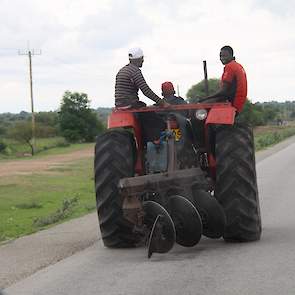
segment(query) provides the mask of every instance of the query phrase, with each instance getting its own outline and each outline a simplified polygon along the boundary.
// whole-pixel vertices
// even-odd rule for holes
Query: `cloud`
[[[294,16],[295,12],[295,2],[292,0],[285,0],[284,2],[276,0],[267,0],[269,1],[261,0],[254,0],[256,1],[252,1],[252,5],[253,9],[259,9],[266,10],[272,14],[276,15],[283,18],[285,17],[289,17]]]
[[[223,67],[219,60],[219,48],[226,44],[233,46],[237,60],[243,64],[247,72],[249,85],[249,96],[253,101],[274,99],[282,100],[294,98],[293,72],[295,40],[290,32],[295,27],[294,2],[290,0],[285,2],[254,0],[247,1],[221,0],[204,1],[186,0],[181,1],[173,0],[152,1],[146,0],[75,0],[53,0],[49,1],[27,0],[2,0],[0,14],[1,21],[0,36],[0,86],[5,103],[0,105],[0,112],[8,111],[17,112],[24,109],[29,111],[29,96],[28,57],[18,56],[17,49],[27,50],[27,40],[30,40],[30,48],[42,49],[42,55],[33,57],[33,71],[36,111],[58,109],[64,90],[84,92],[88,93],[93,107],[114,105],[114,81],[117,70],[128,62],[127,56],[128,48],[138,46],[143,48],[145,55],[145,62],[142,70],[151,88],[160,95],[160,86],[163,81],[170,80],[179,85],[181,95],[185,96],[188,89],[203,78],[202,60],[207,60],[209,77],[221,77]],[[151,102],[142,97],[147,103]]]
[[[80,27],[79,30],[79,41],[87,48],[94,48],[97,52],[97,48],[101,51],[112,50],[123,47],[127,45],[142,36],[150,33],[152,25],[148,20],[140,15],[136,2],[127,0],[122,0],[120,1],[112,1],[112,7],[106,11],[99,10],[94,14],[88,17]]]

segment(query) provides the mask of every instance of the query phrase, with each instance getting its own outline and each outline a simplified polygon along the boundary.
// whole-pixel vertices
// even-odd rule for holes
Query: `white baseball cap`
[[[129,59],[137,59],[143,57],[143,52],[141,48],[135,47],[137,48],[133,48],[129,49],[128,53],[129,57]]]

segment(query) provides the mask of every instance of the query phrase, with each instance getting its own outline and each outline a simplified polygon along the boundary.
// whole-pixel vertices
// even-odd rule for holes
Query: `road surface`
[[[223,242],[222,239],[214,240],[203,238],[199,244],[192,248],[184,248],[176,245],[168,254],[154,254],[150,261],[144,248],[135,249],[111,250],[103,247],[101,239],[90,247],[40,271],[4,290],[4,294],[11,295],[76,295],[80,294],[93,295],[101,294],[112,295],[177,295],[181,294],[186,295],[210,295],[214,294],[223,295],[230,295],[277,294],[284,295],[295,294],[295,195],[293,187],[295,183],[295,143],[264,159],[257,164],[257,170],[263,226],[262,240],[258,242],[240,244],[236,243],[232,244]]]

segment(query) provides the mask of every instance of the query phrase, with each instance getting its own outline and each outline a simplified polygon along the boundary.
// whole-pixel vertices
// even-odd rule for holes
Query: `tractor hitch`
[[[176,183],[180,184],[184,187],[190,187],[193,183],[195,188],[206,190],[212,189],[213,185],[204,175],[204,172],[199,168],[191,168],[189,169],[177,170],[173,171],[154,174],[151,174],[120,179],[118,186],[121,193],[126,196],[139,195],[143,194],[145,192],[152,192],[150,191],[158,192],[167,189],[167,190]]]

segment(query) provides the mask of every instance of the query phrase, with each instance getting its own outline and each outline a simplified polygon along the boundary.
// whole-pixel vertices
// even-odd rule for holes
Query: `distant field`
[[[65,153],[68,152],[81,149],[81,148],[93,145],[93,143],[85,144],[86,143],[78,144],[70,144],[62,137],[54,137],[50,138],[36,138],[36,153],[33,157],[39,157],[44,155]],[[4,152],[0,152],[0,159],[8,159],[23,158],[25,157],[30,158],[31,151],[28,144],[20,143],[16,141],[9,139],[2,139],[2,141],[8,146]]]

